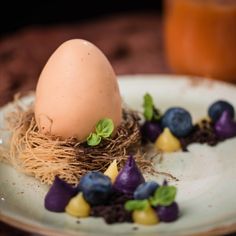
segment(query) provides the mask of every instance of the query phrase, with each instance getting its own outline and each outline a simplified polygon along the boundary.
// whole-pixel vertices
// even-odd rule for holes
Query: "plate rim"
[[[119,80],[128,80],[128,81],[137,79],[146,80],[143,77],[147,79],[151,79],[155,80],[162,79],[162,80],[167,79],[174,79],[187,80],[198,86],[205,83],[216,84],[225,86],[229,88],[236,88],[235,84],[230,83],[224,81],[214,80],[210,78],[197,76],[187,75],[162,74],[161,74],[127,74],[123,75],[117,75],[118,82],[119,84]],[[22,230],[33,233],[37,233],[50,236],[74,236],[75,234],[68,232],[60,232],[60,230],[50,228],[36,225],[37,224],[31,224],[18,219],[14,217],[8,216],[3,214],[0,209],[0,221],[4,223]],[[211,236],[231,233],[236,232],[236,222],[228,225],[217,227],[212,228],[208,230],[196,233],[190,234],[186,234],[189,236]],[[83,236],[85,232],[77,231],[75,235]],[[3,105],[5,106],[0,107],[0,111],[3,109],[10,104],[10,102]]]
[[[30,223],[23,222],[12,217],[7,216],[3,215],[0,211],[0,221],[9,225],[28,232],[41,234],[49,236],[73,236],[76,234],[65,232],[67,233],[60,232],[60,230],[52,229],[47,228],[29,224]],[[206,231],[190,234],[184,234],[182,235],[195,236],[209,236],[222,235],[232,233],[236,231],[236,223],[232,223],[232,224],[226,226],[216,227]],[[80,236],[84,236],[84,232],[80,232],[78,231],[77,230],[76,235]]]

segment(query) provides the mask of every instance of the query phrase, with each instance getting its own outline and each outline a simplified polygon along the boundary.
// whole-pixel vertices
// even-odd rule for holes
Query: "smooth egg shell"
[[[115,74],[109,62],[102,52],[94,45],[87,41],[79,39],[73,39],[64,43],[52,54],[44,68],[39,78],[36,90],[35,111],[35,118],[40,131],[44,133],[48,133],[65,138],[72,137],[77,137],[80,141],[84,141],[95,128],[97,122],[104,118],[111,118],[116,128],[121,123],[122,115],[121,98],[117,81]]]

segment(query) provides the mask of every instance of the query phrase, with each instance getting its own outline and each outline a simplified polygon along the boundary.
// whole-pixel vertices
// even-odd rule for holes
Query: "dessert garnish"
[[[230,138],[236,136],[236,122],[233,120],[232,115],[229,111],[230,110],[225,110],[221,115],[219,118],[216,122],[214,126],[215,131],[217,136],[221,139],[225,139]]]
[[[143,102],[144,113],[143,113],[146,120],[147,121],[159,121],[160,119],[160,112],[155,106],[153,102],[153,100],[152,96],[148,93],[147,92],[144,96],[144,104]]]
[[[83,217],[88,217],[90,214],[91,208],[89,204],[86,201],[83,196],[83,193],[81,192],[79,192],[75,197],[71,198],[71,199],[65,209],[66,213],[72,216],[76,217],[85,218]]]
[[[186,109],[179,107],[170,107],[162,116],[160,112],[159,113],[158,121],[145,121],[141,126],[142,140],[152,142],[157,150],[163,152],[174,152],[182,148],[183,151],[188,151],[188,145],[194,143],[206,143],[211,146],[215,146],[217,143],[229,138],[236,136],[236,123],[234,120],[234,116],[235,112],[233,107],[228,101],[218,100],[208,107],[208,112],[209,118],[204,118],[199,122],[193,125],[191,114]],[[155,107],[153,100],[150,94],[144,96],[145,104],[151,104],[151,107]],[[149,114],[151,109],[144,106],[144,118],[150,117],[145,114]]]
[[[154,194],[155,190],[160,186],[154,181],[147,181],[149,182],[144,182],[144,183],[139,185],[134,192],[134,199],[140,200],[147,199]]]
[[[57,176],[56,176],[54,181],[47,194],[45,198],[45,203],[44,201],[45,208],[51,211],[58,212],[64,212],[66,206],[71,198],[76,195],[77,191],[78,192],[77,188],[74,187],[64,181]]]
[[[145,119],[145,121],[141,128],[141,130],[143,141],[148,141],[155,142],[155,141],[162,131],[160,124],[160,112],[154,105],[152,96],[148,93],[147,92],[144,96],[144,101],[143,106],[144,110],[143,115]]]
[[[90,146],[95,146],[99,144],[101,142],[102,138],[107,138],[111,136],[114,130],[114,125],[112,120],[107,118],[99,121],[96,125],[95,132],[90,133],[89,137],[87,139],[87,144]]]
[[[118,170],[116,158],[108,167],[104,173],[104,175],[108,176],[110,178],[112,183],[114,183],[114,182],[117,177],[119,173]]]
[[[172,203],[168,206],[161,206],[161,205],[156,207],[156,209],[155,209],[157,213],[160,220],[161,221],[166,222],[170,222],[174,221],[178,218],[179,214],[179,208],[177,203],[175,202]]]
[[[142,137],[144,142],[147,141],[152,141],[150,142],[154,143],[158,137],[162,132],[162,130],[161,126],[159,122],[151,121],[144,121],[146,122],[142,125],[141,130]]]
[[[176,196],[177,191],[176,187],[166,185],[168,186],[162,186],[158,187],[154,193],[154,194],[150,199],[151,205],[155,207],[158,206],[168,206],[172,204]]]
[[[165,127],[169,128],[172,133],[177,137],[179,138],[182,137],[186,137],[192,130],[193,129],[192,120],[191,116],[189,112],[183,108],[177,107],[171,107],[173,108],[169,108],[164,114],[161,120],[162,127],[165,128]]]
[[[172,186],[163,185],[163,186],[156,185],[154,191],[153,190],[154,184],[147,184],[150,186],[151,190],[148,195],[140,200],[131,200],[127,201],[125,205],[125,209],[132,212],[132,218],[135,223],[143,224],[147,225],[156,224],[160,221],[167,222],[175,221],[178,217],[179,213],[178,205],[174,202],[176,195],[176,187]]]
[[[143,200],[143,202],[145,202],[144,206],[141,208],[135,208],[132,212],[132,218],[134,223],[145,225],[154,225],[159,223],[159,219],[158,216],[153,208],[152,208],[147,200]],[[128,207],[128,203],[126,206],[126,210]]]
[[[179,107],[175,107],[168,109],[162,116],[159,110],[155,107],[152,96],[148,93],[144,95],[144,111],[143,115],[146,121],[141,125],[141,131],[143,143],[147,141],[154,143],[158,151],[165,152],[173,152],[178,151],[181,147],[181,143],[179,139],[181,137],[185,137],[190,134],[193,129],[192,120],[190,113],[184,109]]]
[[[203,144],[205,143],[209,145],[210,146],[214,146],[218,144],[222,140],[216,135],[214,127],[214,123],[211,120],[204,118],[195,124],[192,132],[186,137],[180,139],[181,144],[183,152],[184,151],[188,151],[188,146],[193,143],[198,143]]]
[[[233,118],[235,113],[233,106],[228,102],[223,100],[218,100],[211,105],[208,110],[208,114],[211,119],[214,123],[219,119],[224,111],[228,111],[230,117]]]
[[[135,161],[132,155],[131,154],[126,162],[126,163],[122,169],[119,173],[115,181],[113,186],[116,191],[121,192],[127,194],[132,194],[139,185],[145,182],[144,178],[140,170],[137,166]]]
[[[84,175],[81,179],[79,183],[78,187],[83,193],[84,199],[92,206],[99,205],[107,203],[106,202],[109,198],[112,192],[112,184],[111,179],[107,176],[100,172],[95,171],[91,171]]]
[[[89,172],[82,177],[79,184],[75,189],[77,193],[69,199],[67,199],[67,205],[63,208],[66,213],[74,217],[85,218],[90,216],[97,217],[103,217],[106,222],[110,224],[111,223],[132,222],[145,225],[153,225],[159,223],[160,221],[169,222],[176,220],[179,214],[179,209],[177,203],[175,202],[176,192],[176,188],[173,186],[168,186],[166,180],[162,186],[154,181],[145,181],[140,170],[135,162],[134,156],[130,155],[123,169],[121,169],[115,180],[114,184],[112,184],[111,180],[105,173],[110,173],[113,177],[113,169],[115,173],[117,167],[115,162],[112,162],[104,174],[100,172]],[[56,195],[60,194],[60,190],[53,192],[50,188],[49,193]],[[121,184],[118,189],[116,185],[120,180]],[[52,208],[46,208],[51,211],[56,211]],[[64,188],[64,184],[57,186],[60,187]],[[121,187],[126,190],[127,191],[122,191]],[[56,199],[58,196],[51,196]],[[133,175],[135,177],[131,179]],[[53,184],[51,188],[54,188]],[[47,199],[48,194],[46,196]]]
[[[159,150],[165,152],[173,152],[177,151],[181,149],[181,144],[179,140],[173,135],[169,129],[170,128],[164,128],[163,132],[160,134],[155,143],[155,147]]]

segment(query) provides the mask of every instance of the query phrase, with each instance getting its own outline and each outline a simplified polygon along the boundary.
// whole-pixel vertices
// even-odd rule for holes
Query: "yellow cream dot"
[[[77,217],[88,217],[90,213],[90,206],[85,200],[82,193],[80,193],[71,199],[66,207],[65,211],[70,215]]]
[[[163,132],[162,133],[158,138],[155,143],[155,147],[159,150],[165,152],[173,152],[177,151],[181,148],[181,144],[179,140],[174,136],[168,128],[165,128]]]
[[[113,184],[118,174],[118,171],[117,162],[115,159],[109,166],[105,172],[104,171],[104,175],[109,176],[112,182]]]
[[[133,211],[132,216],[132,220],[133,218],[134,223],[145,225],[152,225],[157,224],[159,223],[159,219],[155,211],[149,206],[146,209],[142,210],[137,210]]]

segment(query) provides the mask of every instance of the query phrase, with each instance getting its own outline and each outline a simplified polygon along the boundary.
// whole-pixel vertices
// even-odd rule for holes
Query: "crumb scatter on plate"
[[[138,230],[139,228],[136,226],[132,228],[134,231]]]

